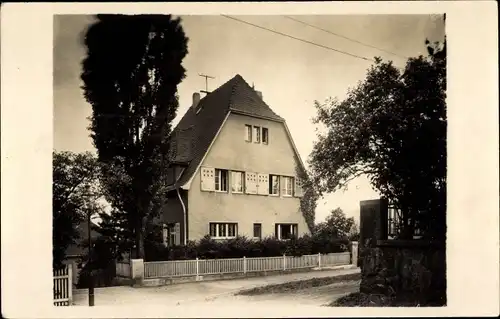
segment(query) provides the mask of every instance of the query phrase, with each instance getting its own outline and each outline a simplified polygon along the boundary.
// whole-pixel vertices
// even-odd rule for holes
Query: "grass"
[[[447,302],[422,302],[417,300],[411,296],[401,296],[401,295],[392,297],[390,296],[375,294],[368,294],[357,292],[355,292],[338,299],[327,305],[333,307],[434,307],[445,306]]]
[[[314,278],[305,280],[288,282],[289,283],[269,285],[240,291],[235,295],[240,295],[251,296],[267,294],[280,293],[287,293],[305,289],[329,285],[331,284],[349,281],[354,281],[361,280],[361,273],[351,274],[332,277],[326,277]]]

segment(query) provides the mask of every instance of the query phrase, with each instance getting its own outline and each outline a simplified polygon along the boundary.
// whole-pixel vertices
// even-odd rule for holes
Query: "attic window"
[[[256,143],[260,143],[260,137],[261,133],[260,128],[259,126],[254,126],[254,134],[255,138],[254,142]]]
[[[252,126],[250,125],[245,125],[245,141],[250,142],[252,142]]]
[[[262,143],[267,145],[269,142],[269,140],[268,129],[263,127],[262,130]]]

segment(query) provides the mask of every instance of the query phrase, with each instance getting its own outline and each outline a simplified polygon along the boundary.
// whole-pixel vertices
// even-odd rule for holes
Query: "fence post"
[[[353,241],[352,243],[351,241],[351,264],[357,267],[358,265],[358,243],[357,241]]]
[[[318,268],[321,269],[321,253],[318,253]]]
[[[73,295],[72,294],[72,285],[73,285],[72,281],[73,277],[72,268],[73,264],[68,264],[68,305],[71,306],[72,304]]]
[[[285,272],[286,268],[286,256],[287,255],[283,254],[283,269]]]
[[[143,282],[145,275],[144,259],[132,259],[131,262],[131,269],[132,285],[135,286],[141,286]]]
[[[243,260],[243,271],[245,275],[247,271],[247,265],[246,258],[244,255]]]
[[[199,260],[197,256],[196,261],[196,277],[200,276],[199,275]]]

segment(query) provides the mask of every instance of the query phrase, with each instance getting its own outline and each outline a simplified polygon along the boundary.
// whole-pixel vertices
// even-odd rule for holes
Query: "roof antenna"
[[[203,74],[200,74],[198,75],[205,78],[205,85],[206,83],[205,88],[206,88],[205,90],[201,90],[201,92],[208,94],[207,95],[211,92],[208,91],[208,79],[215,79],[215,77]]]

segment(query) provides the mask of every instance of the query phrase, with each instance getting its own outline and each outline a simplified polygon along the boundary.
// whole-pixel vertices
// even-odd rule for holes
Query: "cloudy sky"
[[[363,80],[371,62],[334,51],[338,50],[354,55],[371,59],[375,56],[394,61],[397,66],[404,66],[407,57],[426,54],[424,40],[441,41],[444,36],[444,25],[440,16],[418,15],[325,15],[321,16],[294,16],[299,20],[331,32],[322,31],[281,16],[238,16],[237,18],[253,24],[330,48],[319,47],[220,16],[182,16],[182,24],[189,39],[188,47],[189,53],[182,63],[187,70],[187,78],[179,85],[180,106],[175,124],[190,106],[192,93],[204,89],[206,81],[197,74],[206,74],[216,77],[209,81],[209,90],[213,90],[237,74],[241,75],[247,82],[263,93],[264,100],[277,113],[285,118],[302,159],[306,162],[312,149],[316,134],[311,119],[315,114],[314,100],[323,101],[330,97],[343,98],[348,88]],[[93,21],[93,17],[88,15],[54,17],[54,146],[55,150],[94,151],[87,129],[91,108],[83,98],[79,76],[81,71],[80,64],[86,53],[80,39],[87,28]],[[317,210],[317,221],[323,220],[330,210],[340,206],[349,216],[359,217],[359,200],[378,198],[377,194],[370,186],[366,178],[361,177],[351,182],[347,191],[339,191],[320,200]]]

